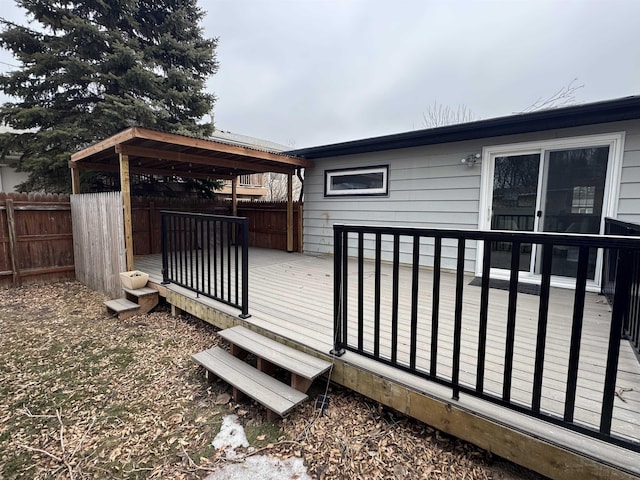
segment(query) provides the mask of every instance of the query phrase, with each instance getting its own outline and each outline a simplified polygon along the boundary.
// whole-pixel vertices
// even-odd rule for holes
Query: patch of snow
[[[245,459],[243,463],[232,463],[224,466],[207,476],[205,480],[245,480],[249,479],[272,480],[284,480],[288,479],[305,480],[311,480],[304,465],[302,458],[297,457],[293,457],[283,460],[273,457],[256,455]]]
[[[207,476],[205,480],[245,480],[249,479],[276,480],[292,479],[301,480],[311,480],[301,457],[293,457],[283,460],[271,456],[257,455],[248,457],[242,460],[243,454],[234,452],[237,447],[249,447],[249,451],[255,450],[250,447],[243,428],[238,422],[238,415],[228,415],[223,418],[223,422],[220,431],[211,444],[217,449],[224,449],[227,459],[235,462],[224,465]]]
[[[234,451],[239,447],[250,447],[243,428],[237,421],[238,419],[237,415],[228,415],[223,418],[222,425],[220,431],[211,444],[217,449],[221,449],[225,450],[227,459],[236,459],[242,457]]]

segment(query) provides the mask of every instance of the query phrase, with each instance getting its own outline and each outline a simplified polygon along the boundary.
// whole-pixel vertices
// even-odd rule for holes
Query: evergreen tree
[[[0,18],[0,46],[12,52],[22,67],[0,76],[0,90],[17,100],[0,106],[0,120],[15,129],[28,131],[22,134],[4,134],[2,140],[2,150],[22,153],[21,169],[32,173],[24,188],[64,192],[70,190],[69,157],[73,152],[133,125],[198,136],[207,136],[213,132],[213,123],[197,123],[211,111],[216,97],[203,91],[206,79],[216,72],[218,66],[215,55],[217,40],[204,38],[200,23],[204,15],[195,0],[16,0],[17,5],[24,9],[30,22],[27,27]]]

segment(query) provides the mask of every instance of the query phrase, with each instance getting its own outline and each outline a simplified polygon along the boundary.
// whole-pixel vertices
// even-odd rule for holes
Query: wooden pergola
[[[287,251],[293,251],[293,203],[292,180],[296,169],[313,166],[313,162],[305,159],[253,148],[169,133],[138,127],[132,127],[73,154],[69,163],[72,177],[72,190],[74,194],[81,193],[79,171],[86,170],[118,172],[120,177],[124,214],[124,232],[127,269],[133,269],[133,242],[130,188],[130,174],[144,174],[214,180],[219,179],[232,180],[232,203],[233,215],[237,215],[237,184],[239,175],[255,173],[273,172],[286,174],[288,179],[287,198]]]

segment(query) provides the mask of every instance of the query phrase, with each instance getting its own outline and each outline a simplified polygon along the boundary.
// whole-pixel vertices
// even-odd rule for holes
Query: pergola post
[[[129,170],[129,156],[121,153],[119,154],[120,176],[121,190],[123,202],[124,235],[126,259],[126,267],[128,271],[134,270],[133,241],[131,205],[130,179]]]
[[[80,186],[80,182],[79,169],[75,166],[72,163],[70,170],[71,170],[72,190],[72,194],[79,194],[81,193]]]
[[[293,220],[293,173],[289,172],[287,175],[287,252],[292,253],[294,250],[294,243]]]
[[[232,180],[232,214],[233,216],[237,216],[237,194],[238,176],[235,176]]]

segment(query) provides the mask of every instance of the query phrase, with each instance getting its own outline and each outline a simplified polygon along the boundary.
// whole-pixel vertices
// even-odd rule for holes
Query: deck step
[[[297,405],[308,398],[306,394],[284,384],[229,353],[220,347],[215,347],[192,355],[193,360],[215,375],[234,387],[234,397],[236,397],[236,389],[264,406],[270,411],[282,417]]]
[[[119,298],[113,300],[105,301],[104,304],[106,307],[108,312],[112,314],[117,315],[119,319],[125,319],[137,314],[140,308],[140,305],[125,298]]]
[[[159,294],[157,290],[148,287],[144,287],[139,289],[131,289],[123,288],[125,293],[125,297],[104,302],[108,312],[112,314],[117,315],[119,319],[123,320],[131,317],[135,315],[143,314],[147,313],[157,306],[159,302]]]
[[[236,326],[219,332],[218,335],[234,346],[253,354],[259,359],[259,369],[261,364],[260,360],[268,362],[292,373],[292,387],[302,391],[306,392],[313,380],[331,368],[331,363],[304,353],[259,334],[242,326]]]
[[[124,292],[128,294],[137,297],[142,297],[144,296],[158,294],[158,292],[156,289],[148,287],[141,287],[143,288],[135,289],[131,289],[123,288]]]

